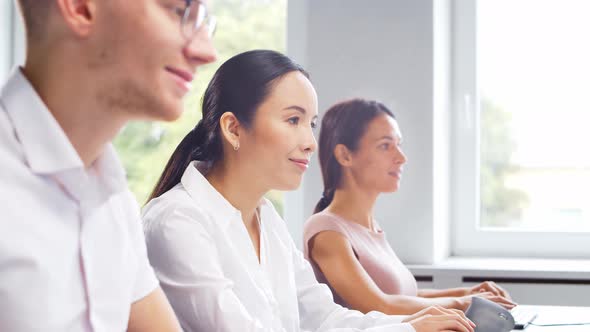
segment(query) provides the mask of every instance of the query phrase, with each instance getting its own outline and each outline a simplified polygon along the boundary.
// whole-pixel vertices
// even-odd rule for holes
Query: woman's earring
[[[239,142],[234,146],[234,150],[237,151],[240,147]]]

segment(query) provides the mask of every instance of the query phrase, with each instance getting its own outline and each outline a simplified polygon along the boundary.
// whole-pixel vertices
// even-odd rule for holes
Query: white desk
[[[580,323],[590,323],[590,307],[578,307],[556,306],[538,306],[524,305],[525,309],[537,312],[539,316],[532,322],[535,324],[557,324]],[[538,326],[530,325],[524,330],[519,331],[526,332],[582,332],[580,331],[589,332],[590,330],[590,325],[566,326],[553,326],[549,327],[545,326]]]

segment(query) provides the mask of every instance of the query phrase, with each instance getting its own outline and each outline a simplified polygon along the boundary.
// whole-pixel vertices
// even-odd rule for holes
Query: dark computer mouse
[[[513,317],[510,312],[498,304],[480,297],[473,297],[471,305],[467,308],[466,315],[467,317],[476,324],[475,332],[510,332],[515,326],[515,322]]]

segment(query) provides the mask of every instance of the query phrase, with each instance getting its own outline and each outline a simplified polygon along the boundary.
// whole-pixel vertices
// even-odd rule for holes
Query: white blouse
[[[361,312],[346,309],[334,303],[329,288],[317,282],[311,267],[294,244],[283,221],[269,201],[263,200],[259,207],[261,224],[260,263],[239,212],[210,184],[197,168],[197,162],[192,162],[186,170],[179,185],[147,204],[143,211],[144,226],[149,258],[162,287],[173,307],[185,331],[374,331],[415,332],[410,324],[400,322],[405,316],[388,316],[375,311],[363,316]]]

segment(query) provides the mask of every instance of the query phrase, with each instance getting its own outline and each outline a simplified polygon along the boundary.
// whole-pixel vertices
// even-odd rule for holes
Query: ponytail
[[[193,160],[208,161],[212,161],[213,151],[215,151],[215,133],[209,133],[203,120],[201,120],[182,140],[173,153],[166,165],[155,187],[149,197],[148,201],[158,197],[179,183],[186,169]]]
[[[335,192],[335,189],[327,189],[323,191],[322,196],[316,205],[316,206],[313,213],[315,214],[320,212],[327,208],[333,200]]]

